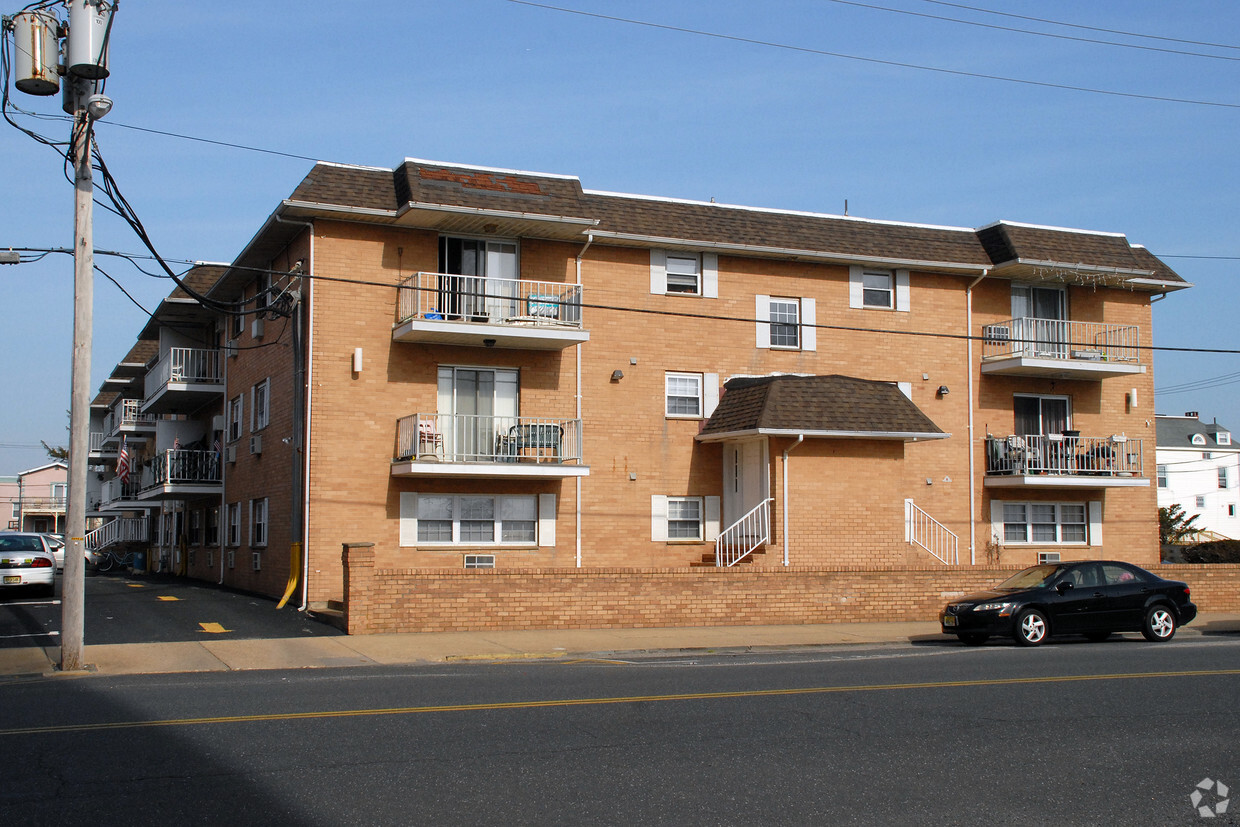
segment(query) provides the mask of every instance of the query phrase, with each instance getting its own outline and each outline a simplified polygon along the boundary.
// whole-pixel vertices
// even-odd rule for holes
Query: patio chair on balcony
[[[443,435],[436,429],[434,421],[429,419],[423,419],[418,421],[418,457],[426,456],[433,457],[437,459],[443,455]]]
[[[513,426],[509,431],[508,438],[509,449],[516,458],[532,458],[536,460],[548,457],[543,451],[550,451],[550,458],[557,460],[561,458],[561,448],[563,436],[563,427],[552,424],[525,424]],[[536,451],[532,455],[524,453],[528,450]]]

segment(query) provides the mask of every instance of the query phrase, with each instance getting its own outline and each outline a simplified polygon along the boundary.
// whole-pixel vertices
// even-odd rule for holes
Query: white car
[[[56,564],[54,555],[43,535],[28,533],[0,533],[0,587],[22,587],[38,589],[48,597],[55,593],[55,580]]]

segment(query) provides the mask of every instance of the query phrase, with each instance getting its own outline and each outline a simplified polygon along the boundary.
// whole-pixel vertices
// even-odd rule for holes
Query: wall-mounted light
[[[948,386],[944,385],[940,385],[937,390],[937,396],[941,398],[947,396],[950,392]]]
[[[1127,395],[1127,401],[1129,410],[1136,410],[1138,403],[1138,392],[1136,387],[1130,389]]]
[[[354,349],[352,360],[352,370],[355,374],[359,374],[362,372],[363,362],[363,349],[360,347]]]
[[[614,369],[611,377],[611,381],[616,382],[620,381],[624,376],[622,370],[618,369]]]
[[[493,338],[487,338],[483,340],[484,347],[491,348],[495,347],[497,340]]]

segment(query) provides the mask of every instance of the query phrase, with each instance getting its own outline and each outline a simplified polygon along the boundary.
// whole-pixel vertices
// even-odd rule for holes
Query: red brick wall
[[[983,588],[1011,574],[1011,568],[807,568],[726,570],[708,569],[538,569],[488,570],[376,569],[374,548],[354,548],[345,554],[347,587],[346,618],[350,634],[403,632],[797,624],[871,621],[926,621],[935,619],[942,605],[957,596]],[[1193,598],[1201,611],[1240,611],[1240,566],[1185,566],[1159,566],[1157,573],[1170,579],[1184,579],[1193,589]]]

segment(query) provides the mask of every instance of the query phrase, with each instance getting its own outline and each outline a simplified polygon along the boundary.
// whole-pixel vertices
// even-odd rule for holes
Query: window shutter
[[[416,546],[417,534],[417,516],[418,496],[417,492],[400,492],[399,497],[399,546],[404,547]]]
[[[757,295],[755,308],[756,328],[756,347],[762,349],[770,349],[770,297],[766,295]]]
[[[1102,501],[1091,501],[1087,503],[1088,507],[1089,532],[1088,543],[1091,546],[1102,546]]]
[[[556,495],[552,493],[538,494],[538,546],[543,547],[554,547],[556,543]]]
[[[652,542],[666,542],[668,538],[667,533],[667,518],[668,512],[667,497],[663,495],[651,495],[651,516]]]
[[[812,298],[800,298],[802,323],[801,332],[801,350],[806,351],[816,351],[816,304],[816,300]]]
[[[910,279],[908,270],[895,270],[895,310],[907,312],[910,311]]]
[[[1002,545],[1004,536],[1003,529],[1004,525],[1003,502],[998,500],[991,500],[991,538],[994,543]]]
[[[666,294],[666,251],[651,249],[650,254],[650,293],[655,294]]]
[[[720,515],[721,498],[717,496],[706,496],[705,504],[704,541],[714,542],[719,535],[721,526]]]
[[[718,298],[718,255],[713,253],[702,253],[701,259],[702,296],[708,298]]]
[[[864,306],[863,297],[863,267],[856,265],[851,265],[849,272],[849,308],[861,309]]]
[[[708,418],[712,415],[719,402],[719,375],[714,373],[707,373],[703,375],[703,417]]]

